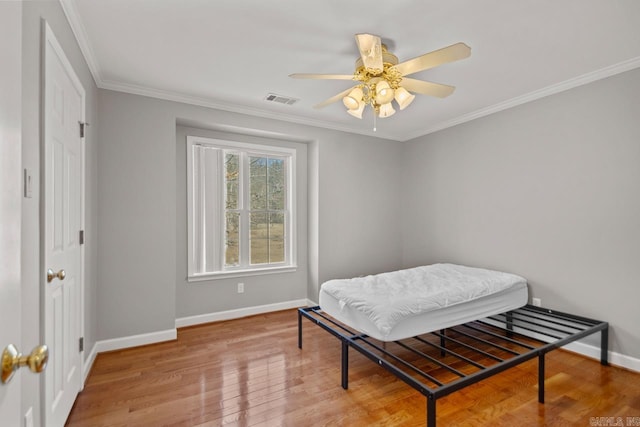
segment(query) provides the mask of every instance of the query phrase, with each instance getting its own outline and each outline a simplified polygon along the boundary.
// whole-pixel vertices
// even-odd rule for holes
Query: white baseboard
[[[628,369],[633,371],[640,372],[640,359],[608,350],[608,360],[609,364]],[[575,341],[561,347],[562,348],[592,359],[600,360],[601,352],[600,347],[585,343],[581,341]],[[549,342],[549,337],[535,332],[519,328],[516,324],[514,331],[523,334],[539,340]],[[486,323],[497,325],[502,327],[503,323],[485,319]]]
[[[226,320],[230,320],[253,315],[301,307],[307,306],[314,303],[307,299],[302,299],[264,305],[230,310],[193,316],[184,317],[176,319],[176,328],[190,326],[207,323]]]
[[[91,350],[91,351],[88,357],[85,361],[83,367],[83,371],[82,388],[84,388],[84,384],[85,384],[91,369],[94,363],[97,356],[97,344],[96,342]]]
[[[608,355],[608,360],[610,364],[628,369],[636,372],[640,372],[640,359],[615,352],[609,350]],[[600,348],[595,346],[576,341],[561,348],[574,352],[593,359],[600,360]]]
[[[101,341],[97,341],[94,345],[89,355],[83,364],[83,368],[82,389],[89,375],[98,353],[103,352],[127,348],[173,340],[177,339],[177,331],[173,329],[164,331],[157,332]]]
[[[94,363],[98,353],[134,347],[173,340],[177,338],[177,329],[171,329],[169,330],[161,331],[113,339],[98,341],[95,343],[87,359],[85,360],[83,368],[83,385],[87,378]],[[228,320],[258,314],[306,306],[313,306],[317,304],[307,299],[300,299],[291,301],[219,312],[176,319],[176,328],[224,320]]]
[[[177,338],[177,333],[176,329],[171,329],[167,330],[113,339],[98,341],[95,346],[95,351],[98,353],[145,345],[174,340]]]

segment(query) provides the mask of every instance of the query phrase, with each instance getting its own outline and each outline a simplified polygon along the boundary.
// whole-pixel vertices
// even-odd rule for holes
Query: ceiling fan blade
[[[470,57],[471,48],[462,42],[456,44],[431,52],[395,65],[395,67],[403,76],[408,75],[425,70],[447,63]]]
[[[356,34],[355,36],[359,51],[365,68],[382,72],[383,68],[382,45],[380,37],[368,34]]]
[[[294,74],[290,74],[289,77],[299,79],[320,79],[341,80],[353,80],[354,75],[331,74],[323,74],[301,73],[296,73]]]
[[[444,98],[450,95],[455,89],[455,87],[447,85],[414,79],[404,77],[399,85],[403,87],[408,91],[440,98]]]
[[[355,86],[354,86],[318,104],[313,107],[314,108],[319,109],[324,107],[343,98],[347,95],[353,90]]]

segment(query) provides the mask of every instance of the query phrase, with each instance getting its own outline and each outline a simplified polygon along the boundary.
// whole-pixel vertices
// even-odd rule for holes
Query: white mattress
[[[328,281],[323,284],[320,291],[319,304],[323,311],[336,319],[357,330],[381,341],[394,341],[449,327],[521,307],[526,304],[528,296],[526,280],[519,276],[507,273],[452,264],[436,264],[358,278]]]

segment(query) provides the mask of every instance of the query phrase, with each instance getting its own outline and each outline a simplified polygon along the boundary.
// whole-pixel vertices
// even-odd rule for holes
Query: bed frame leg
[[[513,321],[513,312],[509,310],[506,314],[506,322],[507,332],[506,336],[510,338],[513,337],[513,326],[514,328]]]
[[[539,362],[538,365],[538,397],[539,403],[543,404],[545,397],[545,353],[543,352],[538,355]]]
[[[343,389],[348,389],[348,351],[349,347],[346,340],[342,340],[342,363],[341,376],[342,376],[341,380],[342,384],[341,384]]]
[[[436,427],[436,401],[435,397],[431,396],[427,396],[427,427]]]
[[[441,357],[445,357],[446,355],[446,350],[445,352],[446,344],[446,329],[441,329],[440,344],[441,349],[440,353]]]
[[[608,361],[608,324],[601,332],[601,365],[607,366],[609,364]]]
[[[300,311],[298,309],[298,348],[301,349],[302,349],[302,315]]]

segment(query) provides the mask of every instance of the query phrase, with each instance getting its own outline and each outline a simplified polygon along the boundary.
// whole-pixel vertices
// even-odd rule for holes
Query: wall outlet
[[[237,292],[240,293],[244,293],[244,283],[238,283],[237,286]]]
[[[542,306],[541,299],[539,298],[532,298],[532,305],[537,307],[541,307]]]

